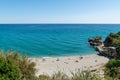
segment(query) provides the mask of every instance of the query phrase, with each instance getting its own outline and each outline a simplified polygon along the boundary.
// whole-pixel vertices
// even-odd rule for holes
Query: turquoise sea
[[[21,52],[24,56],[25,55],[32,57],[39,57],[58,56],[67,56],[82,55],[91,54],[95,53],[95,50],[87,43],[88,38],[98,36],[102,36],[104,40],[107,35],[111,32],[116,32],[120,31],[120,25],[118,24],[0,24],[0,49],[4,49],[6,51],[12,49],[12,50]]]

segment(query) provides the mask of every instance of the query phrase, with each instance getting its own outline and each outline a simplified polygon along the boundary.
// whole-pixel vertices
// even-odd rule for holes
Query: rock
[[[119,35],[120,35],[120,32],[116,33]]]
[[[102,45],[103,41],[102,43],[102,38],[100,36],[93,38],[89,38],[88,40],[89,44],[93,46],[97,46]]]
[[[104,42],[102,42],[102,38],[100,36],[93,38],[89,38],[88,40],[89,44],[95,48],[99,53],[110,58],[120,59],[120,32],[119,32],[115,34],[114,33],[110,33],[106,38]]]

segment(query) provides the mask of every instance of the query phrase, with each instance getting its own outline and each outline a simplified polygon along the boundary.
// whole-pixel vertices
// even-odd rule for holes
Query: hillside
[[[117,54],[116,55],[115,57],[119,59],[120,59],[120,32],[119,32],[115,34],[114,33],[110,33],[107,37],[104,42],[105,47],[115,47],[116,49]]]

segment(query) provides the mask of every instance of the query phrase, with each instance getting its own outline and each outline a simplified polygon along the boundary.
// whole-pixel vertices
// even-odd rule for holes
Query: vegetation
[[[71,73],[72,75],[73,76],[69,77],[65,74],[63,72],[59,72],[54,74],[50,77],[50,76],[41,75],[38,80],[102,80],[99,76],[92,74],[90,74],[92,73],[88,71],[84,71],[82,72],[79,71],[74,73],[73,72]]]
[[[1,51],[0,52],[0,80],[34,80],[36,79],[35,74],[36,69],[33,67],[35,67],[35,63],[31,62],[27,57],[20,56],[18,52],[14,52],[12,51],[4,52],[3,50]]]
[[[97,75],[93,74],[89,71],[81,71],[83,72],[77,71],[79,72],[73,73],[71,74],[73,75],[71,80],[103,80]]]
[[[119,33],[115,34],[114,33],[110,33],[108,37],[106,38],[104,42],[105,44],[105,46],[111,46],[118,47],[118,46],[120,43],[120,34]]]
[[[105,46],[112,46],[116,48],[116,51],[117,53],[115,57],[119,59],[120,59],[120,32],[116,33],[118,34],[110,33],[109,36],[105,39],[104,44],[105,42]]]
[[[19,68],[15,65],[14,64],[13,66],[11,61],[4,58],[5,57],[0,56],[0,80],[10,80],[8,79],[12,80],[16,80],[20,78],[20,73],[18,72],[20,72]]]
[[[117,52],[114,57],[117,59],[111,59],[105,66],[105,73],[107,80],[120,80],[120,59],[119,61],[120,57],[120,32],[119,32],[115,34],[114,33],[110,33],[109,36],[105,39],[104,44],[105,42],[105,46],[109,46],[107,47],[111,46],[116,48],[116,52]]]
[[[120,60],[117,60],[113,59],[109,61],[105,66],[105,72],[106,78],[110,78],[108,79],[112,78],[112,80],[120,80]]]

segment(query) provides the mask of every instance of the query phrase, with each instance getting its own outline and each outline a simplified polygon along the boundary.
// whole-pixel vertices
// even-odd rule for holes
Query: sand
[[[74,72],[78,70],[89,70],[87,69],[92,70],[98,69],[109,61],[109,59],[103,56],[100,56],[96,54],[90,54],[92,55],[78,56],[73,56],[61,57],[57,57],[41,58],[31,58],[34,63],[35,61],[36,65],[36,70],[37,68],[36,76],[38,76],[42,74],[48,75],[52,75],[54,73],[59,71],[63,72],[69,76],[71,75],[71,71]]]

